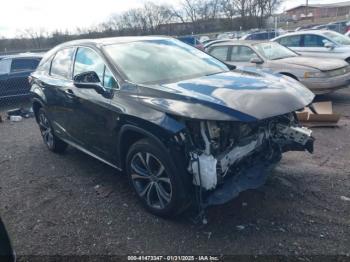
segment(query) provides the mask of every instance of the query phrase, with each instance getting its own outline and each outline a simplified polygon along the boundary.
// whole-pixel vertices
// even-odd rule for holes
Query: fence
[[[14,107],[28,104],[30,97],[30,85],[28,79],[29,75],[35,70],[41,60],[42,54],[25,53],[27,54],[4,55],[0,57],[0,111],[6,110],[6,109]]]

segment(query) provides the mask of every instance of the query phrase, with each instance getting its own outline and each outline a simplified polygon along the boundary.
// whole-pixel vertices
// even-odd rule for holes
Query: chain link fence
[[[24,52],[0,53],[0,110],[4,118],[4,112],[11,109],[16,108],[26,108],[30,107],[30,86],[28,78],[32,72],[36,69],[44,53],[40,50],[42,52]]]

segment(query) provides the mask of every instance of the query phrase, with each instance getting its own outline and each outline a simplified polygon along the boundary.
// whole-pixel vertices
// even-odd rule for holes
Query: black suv
[[[176,39],[164,37],[123,37],[69,42],[56,47],[47,53],[32,76],[33,109],[45,143],[50,150],[59,153],[65,152],[67,145],[71,145],[119,170],[124,170],[140,200],[148,210],[157,215],[168,216],[178,214],[193,204],[201,208],[226,202],[235,197],[244,190],[261,186],[274,166],[281,158],[283,152],[293,150],[313,152],[313,141],[311,131],[299,125],[294,112],[311,103],[315,96],[298,82],[290,78],[258,72],[236,70],[207,54]]]
[[[42,54],[25,54],[21,55],[17,55],[5,56],[1,58],[0,63],[0,98],[5,98],[23,96],[28,96],[30,93],[30,86],[28,81],[28,77],[37,67],[42,57]]]

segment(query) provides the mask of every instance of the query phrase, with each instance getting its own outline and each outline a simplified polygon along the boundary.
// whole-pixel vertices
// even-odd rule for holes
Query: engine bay
[[[235,176],[244,163],[248,167],[254,164],[254,158],[260,159],[264,158],[264,162],[268,163],[270,155],[281,156],[283,152],[290,151],[302,151],[306,150],[313,153],[313,142],[312,131],[299,125],[294,114],[289,114],[251,123],[214,121],[195,121],[187,122],[188,131],[192,145],[192,149],[189,153],[190,159],[188,167],[189,172],[193,175],[193,184],[207,191],[215,190],[220,184],[225,183],[225,178],[229,176]],[[272,163],[276,162],[271,160]]]

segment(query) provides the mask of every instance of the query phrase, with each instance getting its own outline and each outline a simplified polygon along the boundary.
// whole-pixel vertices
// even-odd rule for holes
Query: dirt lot
[[[335,104],[335,111],[342,113],[343,117],[339,128],[314,128],[314,136],[317,138],[314,155],[299,152],[287,153],[264,187],[259,190],[245,192],[229,204],[208,209],[208,225],[195,225],[185,216],[172,221],[156,218],[143,210],[128,186],[125,177],[108,166],[70,147],[65,155],[58,155],[48,152],[42,141],[34,119],[28,119],[18,123],[5,122],[0,124],[0,213],[9,230],[16,251],[19,255],[144,254],[279,254],[288,255],[337,254],[350,255],[350,202],[345,200],[342,196],[350,197],[350,89],[319,98],[325,100],[331,99]]]

